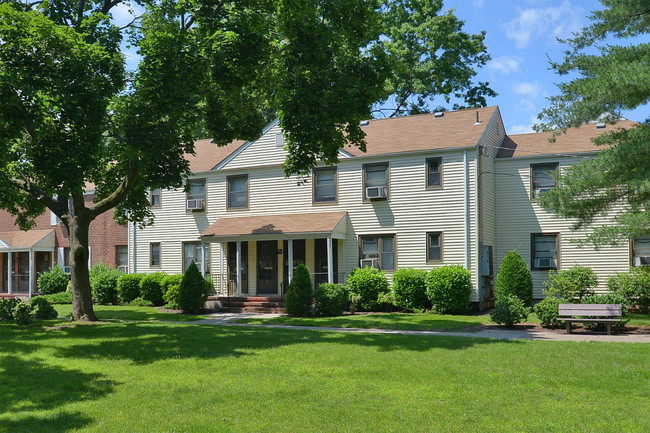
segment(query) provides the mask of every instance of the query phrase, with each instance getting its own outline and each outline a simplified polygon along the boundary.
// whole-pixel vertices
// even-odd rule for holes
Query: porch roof
[[[0,249],[28,249],[34,247],[38,247],[55,248],[55,240],[54,229],[48,230],[36,230],[22,231],[0,232]]]
[[[280,239],[286,239],[298,236],[313,238],[331,235],[333,238],[344,239],[346,231],[345,223],[347,212],[311,213],[275,215],[266,215],[219,219],[200,235],[205,240],[217,240],[240,239],[244,238],[247,240],[275,238]]]

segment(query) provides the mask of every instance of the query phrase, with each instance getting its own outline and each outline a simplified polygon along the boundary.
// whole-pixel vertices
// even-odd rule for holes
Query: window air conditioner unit
[[[387,197],[387,188],[385,187],[367,187],[366,190],[366,197],[369,199],[383,199]]]
[[[535,267],[538,268],[550,268],[555,267],[555,260],[552,258],[539,258],[535,259]]]
[[[205,208],[205,202],[204,200],[196,199],[189,199],[191,200],[187,200],[187,210],[201,210]]]
[[[128,266],[124,265],[120,265],[122,266],[117,266],[117,270],[124,273],[128,273]]]
[[[634,264],[635,266],[639,266],[650,265],[650,256],[635,256],[634,259]]]
[[[370,267],[379,269],[379,259],[377,258],[370,258],[366,259],[361,259],[360,262],[360,268]]]
[[[546,193],[546,192],[551,190],[551,188],[538,188],[536,189],[535,190],[535,195],[538,196],[541,194]]]
[[[63,270],[65,273],[70,273],[71,271],[69,266],[65,266],[64,265]]]

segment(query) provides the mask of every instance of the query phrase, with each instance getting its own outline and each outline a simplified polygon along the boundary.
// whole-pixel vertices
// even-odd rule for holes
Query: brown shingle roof
[[[432,114],[425,114],[384,119],[370,120],[368,125],[362,128],[366,134],[367,148],[366,155],[374,155],[435,149],[470,147],[477,145],[489,122],[497,110],[497,106],[444,112],[443,117],[437,118]],[[349,146],[342,150],[355,156],[364,155],[358,148]],[[477,111],[479,116],[480,124],[475,126]]]
[[[276,235],[310,233],[331,233],[345,217],[346,212],[329,212],[325,213],[312,213],[281,215],[258,216],[231,218],[222,218],[218,220],[202,233],[201,236],[233,237],[252,235]]]
[[[600,149],[590,140],[604,133],[613,131],[621,128],[626,129],[632,127],[638,123],[625,119],[612,125],[607,124],[605,129],[596,129],[596,123],[590,123],[584,124],[577,128],[569,128],[566,133],[558,135],[554,143],[549,143],[548,140],[551,136],[553,132],[518,134],[506,136],[501,148],[497,154],[497,158],[527,157],[548,154],[569,154],[585,152],[592,152]]]
[[[197,140],[194,145],[195,147],[195,155],[186,154],[186,158],[190,164],[190,170],[193,172],[199,172],[212,170],[217,165],[246,143],[246,141],[240,140],[236,140],[226,146],[220,147],[212,143],[210,139],[205,139],[203,140]]]
[[[54,233],[53,229],[48,230],[36,230],[22,231],[0,232],[0,240],[2,240],[12,248],[30,248],[49,235]]]

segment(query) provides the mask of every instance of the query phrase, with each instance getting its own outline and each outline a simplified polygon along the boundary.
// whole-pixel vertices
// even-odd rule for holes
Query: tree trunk
[[[76,321],[98,321],[93,309],[92,295],[89,277],[89,259],[88,240],[90,220],[86,215],[78,215],[69,217],[67,226],[69,234],[70,248],[70,262],[73,303],[72,319]]]

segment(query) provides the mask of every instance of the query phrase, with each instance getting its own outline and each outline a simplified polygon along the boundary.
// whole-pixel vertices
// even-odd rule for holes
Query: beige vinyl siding
[[[280,165],[284,163],[287,153],[284,149],[276,146],[276,134],[281,133],[281,129],[277,124],[268,130],[265,134],[255,141],[251,143],[236,156],[221,167],[230,170],[245,169],[262,165]]]
[[[581,160],[576,157],[567,157],[549,158],[528,158],[496,159],[495,170],[503,175],[496,176],[496,186],[498,193],[496,198],[497,210],[497,247],[495,251],[497,268],[507,251],[516,248],[530,267],[531,261],[531,234],[559,233],[560,238],[559,265],[560,269],[567,269],[575,265],[590,266],[597,274],[599,279],[598,292],[606,292],[607,278],[617,272],[627,271],[629,264],[629,245],[603,247],[596,251],[592,245],[582,245],[570,241],[584,238],[589,231],[571,232],[570,227],[572,221],[554,218],[552,214],[543,209],[535,202],[530,200],[530,163],[559,162],[561,171],[569,165]],[[534,298],[541,298],[544,282],[548,280],[548,270],[533,270]],[[602,220],[595,223],[599,224],[606,222]]]

